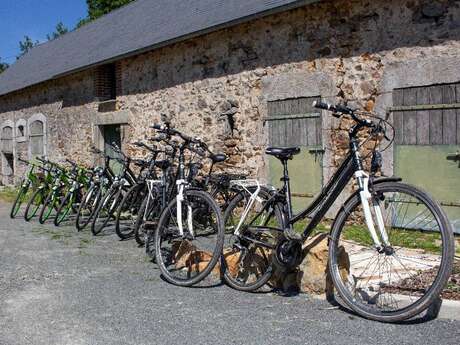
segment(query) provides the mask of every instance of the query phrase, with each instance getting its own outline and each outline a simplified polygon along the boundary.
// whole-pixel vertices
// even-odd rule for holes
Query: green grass
[[[0,200],[6,202],[11,203],[15,201],[18,191],[18,189],[14,187],[2,187],[4,188],[0,189]]]
[[[431,253],[439,253],[441,239],[440,234],[433,232],[429,232],[410,230],[392,229],[390,233],[390,240],[393,246],[397,246],[414,249],[421,249]],[[353,241],[359,244],[369,246],[373,244],[373,242],[366,227],[362,225],[348,225],[344,233],[343,232],[345,240]],[[329,233],[331,229],[331,221],[326,220],[319,224],[314,230],[311,236],[321,233]],[[304,220],[294,224],[295,230],[300,233],[303,232],[309,220]],[[456,235],[456,255],[460,255],[460,236]]]

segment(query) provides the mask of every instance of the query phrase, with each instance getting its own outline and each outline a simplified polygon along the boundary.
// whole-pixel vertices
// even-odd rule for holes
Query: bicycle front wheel
[[[138,213],[145,195],[145,185],[139,184],[132,187],[126,194],[120,204],[117,211],[116,218],[115,228],[116,232],[120,239],[124,240],[132,237],[134,232],[136,222],[138,217]]]
[[[10,214],[10,218],[15,218],[18,213],[23,202],[25,201],[26,197],[29,187],[26,187],[22,186],[19,191],[17,196],[12,206],[12,208]]]
[[[37,213],[41,205],[43,204],[46,197],[47,189],[43,188],[38,188],[34,193],[30,199],[27,205],[24,215],[24,217],[26,221],[30,221]]]
[[[121,201],[123,197],[121,190],[117,189],[110,189],[107,193],[103,198],[101,202],[95,212],[93,218],[91,226],[91,230],[94,235],[98,235],[109,223],[109,221],[113,220],[115,212]]]
[[[448,280],[452,268],[454,249],[453,230],[445,214],[438,204],[426,193],[412,186],[403,183],[388,182],[375,185],[372,198],[370,202],[372,216],[376,225],[376,231],[383,244],[385,236],[379,231],[378,218],[383,223],[388,240],[380,249],[375,246],[364,220],[364,214],[359,193],[350,198],[339,213],[334,223],[331,233],[329,264],[332,279],[339,294],[348,306],[363,317],[384,322],[396,322],[408,319],[417,315],[428,308],[438,297]]]
[[[95,212],[102,197],[102,190],[99,185],[95,185],[89,189],[82,199],[82,201],[79,206],[77,213],[76,222],[76,227],[78,231],[82,230],[90,223]]]
[[[59,226],[67,217],[69,213],[70,213],[74,203],[75,197],[75,192],[68,192],[61,204],[59,206],[56,214],[54,220],[54,224],[55,226]]]
[[[186,190],[179,213],[176,199],[170,202],[161,215],[155,235],[155,249],[156,261],[164,278],[171,283],[180,286],[191,286],[198,283],[208,276],[215,267],[222,252],[224,236],[224,227],[220,208],[208,193],[200,190]]]
[[[39,220],[40,224],[44,224],[50,216],[53,210],[54,209],[58,199],[58,192],[52,189],[46,198],[42,206],[39,216]]]

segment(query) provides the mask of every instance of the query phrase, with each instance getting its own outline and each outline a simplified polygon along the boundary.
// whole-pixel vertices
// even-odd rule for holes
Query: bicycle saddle
[[[279,159],[281,160],[285,160],[292,159],[293,156],[299,154],[300,152],[300,148],[298,147],[289,147],[285,148],[277,147],[268,147],[265,152],[266,154],[274,156]]]
[[[217,154],[212,154],[210,158],[211,158],[214,163],[219,163],[225,161],[227,158],[228,157],[224,154],[221,153]]]

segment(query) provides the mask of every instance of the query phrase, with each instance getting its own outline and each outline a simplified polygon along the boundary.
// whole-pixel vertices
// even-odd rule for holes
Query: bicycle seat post
[[[283,168],[283,177],[280,179],[283,183],[283,187],[285,192],[286,202],[287,211],[289,218],[290,219],[291,219],[293,214],[292,205],[291,195],[290,184],[290,179],[288,169],[288,162],[287,158],[282,160]]]

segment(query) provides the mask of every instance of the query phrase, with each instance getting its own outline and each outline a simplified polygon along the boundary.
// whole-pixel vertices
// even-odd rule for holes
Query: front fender
[[[377,184],[385,182],[401,182],[402,180],[402,178],[394,176],[390,177],[379,177],[372,180],[372,184]]]

